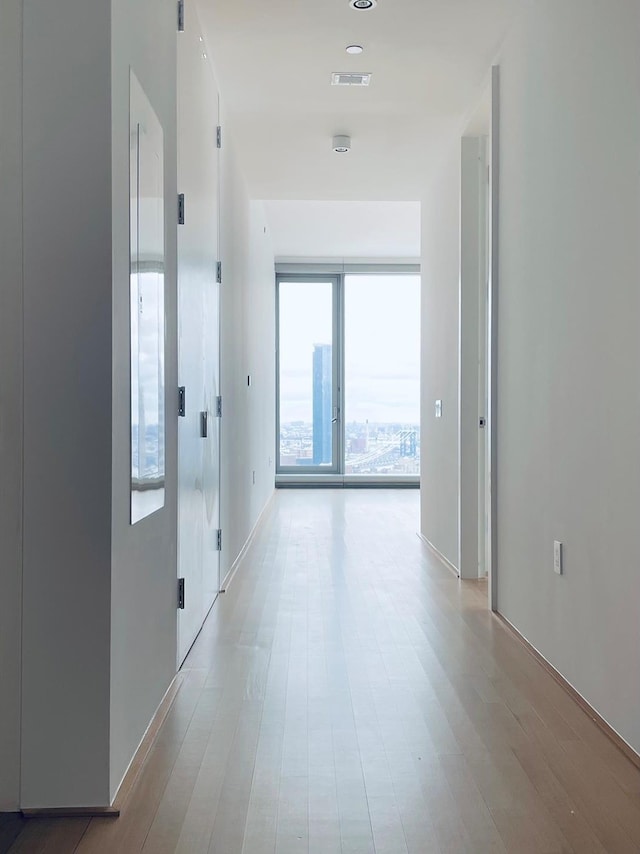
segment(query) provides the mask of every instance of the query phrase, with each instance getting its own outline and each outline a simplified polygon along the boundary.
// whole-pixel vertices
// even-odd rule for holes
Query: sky
[[[345,421],[419,424],[420,306],[420,275],[396,275],[347,275],[345,283]],[[280,282],[280,365],[281,423],[312,420],[312,359],[314,344],[332,344],[332,282]]]

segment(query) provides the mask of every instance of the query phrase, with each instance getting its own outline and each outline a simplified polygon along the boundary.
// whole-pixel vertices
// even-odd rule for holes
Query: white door
[[[489,518],[488,501],[487,457],[489,448],[488,435],[488,321],[488,303],[490,280],[489,261],[490,257],[489,200],[490,183],[488,165],[488,140],[483,139],[480,151],[480,174],[487,177],[482,182],[479,204],[479,271],[479,286],[478,375],[478,559],[478,578],[486,577],[488,569],[487,556],[487,543]]]
[[[203,54],[200,28],[195,8],[189,4],[186,10],[185,31],[178,34],[178,192],[184,195],[184,224],[178,225],[179,382],[185,391],[185,415],[179,418],[178,445],[178,576],[184,582],[184,608],[178,610],[178,664],[184,660],[219,590],[219,553],[217,547],[217,533],[219,526],[219,423],[216,413],[219,379],[219,330],[218,289],[216,273],[218,246],[218,163],[216,143],[218,96],[210,67]]]
[[[494,611],[498,610],[497,519],[497,467],[498,459],[497,436],[497,414],[498,410],[497,391],[498,370],[497,355],[498,325],[499,259],[500,139],[500,66],[493,66],[491,90],[491,129],[489,155],[490,169],[489,202],[489,276],[487,321],[487,397],[488,419],[486,466],[486,513],[487,517],[486,558],[486,567],[489,580],[488,588],[489,608]]]
[[[220,299],[220,286],[217,281],[217,275],[213,275],[203,290],[203,319],[204,406],[207,422],[207,436],[204,444],[203,481],[204,514],[203,525],[203,595],[207,613],[221,588],[218,532],[220,525],[220,418],[217,411],[217,404],[220,393],[220,317],[219,313]],[[219,245],[219,158],[207,157],[207,186],[216,193],[215,206],[206,205],[207,232],[215,235],[216,252]],[[205,139],[215,139],[219,110],[216,94],[215,127],[209,122],[203,130]]]

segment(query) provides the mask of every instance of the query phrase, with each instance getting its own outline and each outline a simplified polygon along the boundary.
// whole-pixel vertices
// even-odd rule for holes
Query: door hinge
[[[216,548],[218,551],[222,551],[222,529],[218,529],[217,531],[216,542]]]
[[[184,0],[178,0],[177,5],[178,32],[184,32],[185,28],[185,7]]]
[[[183,193],[178,195],[178,225],[184,225],[185,221],[185,198]]]
[[[178,417],[185,417],[186,413],[186,387],[182,386],[178,388]]]
[[[216,399],[216,417],[221,418],[222,416],[222,396],[218,396]]]
[[[217,126],[216,131],[216,144],[218,149],[222,149],[222,130],[221,126]]]
[[[208,434],[208,411],[203,411],[200,413],[201,423],[201,438],[207,438]]]
[[[216,282],[219,284],[223,283],[222,282],[222,262],[218,260],[216,268]]]
[[[178,578],[177,599],[177,609],[181,610],[185,609],[185,578]]]

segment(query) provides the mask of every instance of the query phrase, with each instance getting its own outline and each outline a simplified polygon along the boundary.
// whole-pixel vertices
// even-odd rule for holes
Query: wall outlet
[[[559,575],[563,575],[563,544],[558,541],[554,541],[554,572]]]

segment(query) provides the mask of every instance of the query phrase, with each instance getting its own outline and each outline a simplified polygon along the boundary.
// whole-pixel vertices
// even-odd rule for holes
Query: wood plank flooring
[[[459,582],[435,560],[418,538],[418,492],[406,490],[288,490],[279,492],[269,516],[228,592],[219,599],[186,663],[184,681],[119,820],[30,820],[8,850],[33,854],[319,854],[553,854],[557,852],[628,854],[640,852],[640,773],[487,609],[485,584]]]

